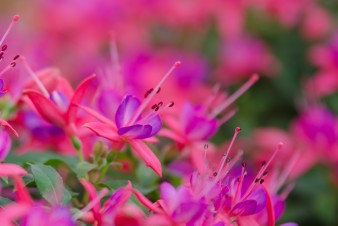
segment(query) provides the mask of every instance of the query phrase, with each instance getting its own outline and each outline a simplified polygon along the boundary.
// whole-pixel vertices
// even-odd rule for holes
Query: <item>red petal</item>
[[[66,116],[68,123],[74,122],[75,120],[78,109],[77,105],[79,105],[83,98],[90,82],[95,76],[96,75],[93,75],[87,78],[78,85],[80,86],[77,87],[71,100],[67,111]]]
[[[23,94],[26,94],[33,104],[35,108],[41,117],[47,121],[51,123],[60,127],[64,127],[66,125],[66,121],[65,120],[64,115],[56,105],[48,98],[39,92],[34,90],[24,90]]]
[[[83,126],[88,128],[93,131],[96,135],[103,137],[107,139],[115,142],[119,142],[121,140],[119,135],[117,134],[116,130],[112,126],[104,124],[105,123],[95,122],[91,122],[83,125]]]
[[[159,160],[155,154],[152,151],[143,141],[139,140],[130,140],[129,142],[131,146],[140,156],[144,161],[148,167],[152,168],[159,176],[162,176],[162,169],[161,164]]]
[[[82,184],[88,193],[92,201],[96,199],[97,195],[95,187],[90,183],[87,181],[83,179],[80,179],[81,184]],[[101,222],[101,218],[102,218],[100,211],[100,202],[98,202],[94,205],[93,210],[94,218],[99,222]]]

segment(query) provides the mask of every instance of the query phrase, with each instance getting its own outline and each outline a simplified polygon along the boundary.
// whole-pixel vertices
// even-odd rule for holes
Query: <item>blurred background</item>
[[[20,23],[13,29],[7,42],[11,54],[23,54],[35,70],[51,66],[60,68],[61,72],[75,84],[92,73],[102,70],[118,58],[121,73],[126,81],[141,93],[170,67],[173,62],[180,60],[182,65],[167,88],[174,92],[178,92],[197,104],[207,89],[218,83],[223,90],[233,92],[254,73],[258,73],[261,77],[260,81],[236,102],[237,114],[224,125],[213,141],[220,144],[231,136],[234,127],[240,126],[243,130],[241,143],[255,155],[254,151],[265,147],[267,143],[281,137],[285,138],[289,150],[302,150],[301,163],[303,167],[294,173],[296,184],[288,199],[286,212],[280,222],[292,221],[304,225],[338,225],[338,125],[337,121],[338,103],[338,0],[188,0],[176,1],[154,0],[59,0],[1,1],[1,22],[0,27],[3,31],[14,14],[20,14]],[[26,75],[20,65],[4,76],[9,80],[17,80],[24,79]],[[282,158],[277,161],[288,161]],[[8,89],[16,89],[14,85]]]

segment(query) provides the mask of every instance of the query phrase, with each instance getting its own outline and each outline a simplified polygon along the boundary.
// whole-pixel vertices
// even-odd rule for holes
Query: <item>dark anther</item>
[[[16,62],[11,62],[10,65],[11,67],[15,67],[16,66]]]
[[[204,147],[204,149],[208,149],[208,144],[205,144]]]
[[[172,101],[169,105],[168,107],[173,107],[174,106],[174,102]]]
[[[157,94],[161,91],[161,87],[159,87],[156,93]]]
[[[154,104],[152,107],[152,109],[156,109],[154,108],[158,107],[157,104]]]
[[[16,55],[13,59],[13,60],[17,60],[20,56],[21,55]]]
[[[262,166],[264,166],[266,163],[266,161],[263,161],[261,165]]]
[[[260,180],[260,178],[256,178],[255,181],[255,183],[258,183]]]
[[[7,49],[7,45],[6,44],[2,46],[2,51],[5,51]]]
[[[217,172],[214,172],[213,175],[215,178],[217,176]]]
[[[147,98],[149,94],[153,91],[153,88],[150,89],[146,92],[144,97]]]
[[[161,107],[163,104],[162,100],[160,103],[159,101],[158,105],[157,103],[158,107]]]
[[[262,179],[258,182],[260,182],[260,184],[264,183],[264,179]]]
[[[263,174],[263,176],[266,176],[268,173],[268,171],[265,171]]]
[[[240,183],[238,182],[240,182],[240,178],[238,178],[240,177],[236,178],[236,182]]]
[[[156,113],[159,109],[159,108],[158,105],[155,109]]]
[[[0,52],[0,58],[3,58],[4,52]]]
[[[242,162],[242,167],[245,168],[246,168],[247,164],[246,162]]]

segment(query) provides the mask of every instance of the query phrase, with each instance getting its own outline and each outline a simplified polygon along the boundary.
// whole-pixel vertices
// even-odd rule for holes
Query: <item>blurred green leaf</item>
[[[55,169],[49,166],[44,165],[40,164],[35,164],[37,165],[31,165],[32,174],[33,174],[37,187],[43,198],[47,200],[50,204],[54,205],[60,203],[60,201],[65,204],[70,201],[71,197],[71,195],[69,191],[64,187],[64,184],[62,178]]]

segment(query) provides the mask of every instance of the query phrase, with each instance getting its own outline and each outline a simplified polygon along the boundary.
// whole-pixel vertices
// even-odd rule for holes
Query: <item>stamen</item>
[[[1,40],[0,41],[0,46],[2,45],[5,39],[8,35],[10,31],[14,25],[19,19],[19,15],[15,15],[12,20],[10,24],[4,34]]]
[[[170,108],[174,106],[174,101],[171,101],[169,105],[167,106]]]
[[[133,124],[139,116],[147,106],[150,102],[156,93],[152,91],[156,90],[156,92],[158,91],[161,86],[162,86],[165,81],[172,73],[181,63],[178,61],[177,61],[164,76],[157,85],[147,96],[143,103],[139,106],[137,110],[131,119],[128,123],[128,125]]]
[[[26,57],[20,56],[20,58],[22,61],[25,67],[28,72],[39,88],[44,95],[49,98],[50,96],[47,90],[39,79],[38,77],[35,73],[31,68],[27,62],[25,58]]]
[[[6,65],[8,66],[4,68],[0,73],[0,77],[4,74],[9,70],[12,68],[14,68],[16,65],[16,63],[14,59],[9,65]]]
[[[283,144],[281,141],[277,146],[274,152],[270,158],[267,163],[264,161],[261,168],[257,174],[256,178],[257,178],[254,182],[256,183],[251,183],[250,187],[248,189],[245,194],[242,198],[241,200],[243,200],[248,197],[251,193],[255,185],[258,181],[256,180],[258,179],[261,185],[264,181],[265,180],[261,177],[267,172],[266,170],[267,168],[270,164],[278,152],[279,151],[282,149],[283,145]]]
[[[145,93],[144,98],[147,98],[149,95],[153,90],[153,88],[150,89]]]
[[[253,74],[250,79],[243,85],[233,94],[224,101],[223,104],[219,105],[211,114],[212,117],[216,117],[219,114],[230,105],[252,86],[254,84],[258,81],[259,77],[257,74]]]
[[[237,136],[241,130],[240,127],[236,127],[235,132],[231,141],[228,147],[228,148],[222,158],[221,163],[218,170],[218,175],[216,179],[217,182],[219,178],[219,176],[220,174],[228,157],[230,151],[232,146],[233,146],[235,140]]]
[[[2,51],[6,51],[6,50],[8,46],[6,44],[4,45],[3,45],[1,49]]]
[[[157,94],[161,91],[161,87],[159,87],[156,93]]]

